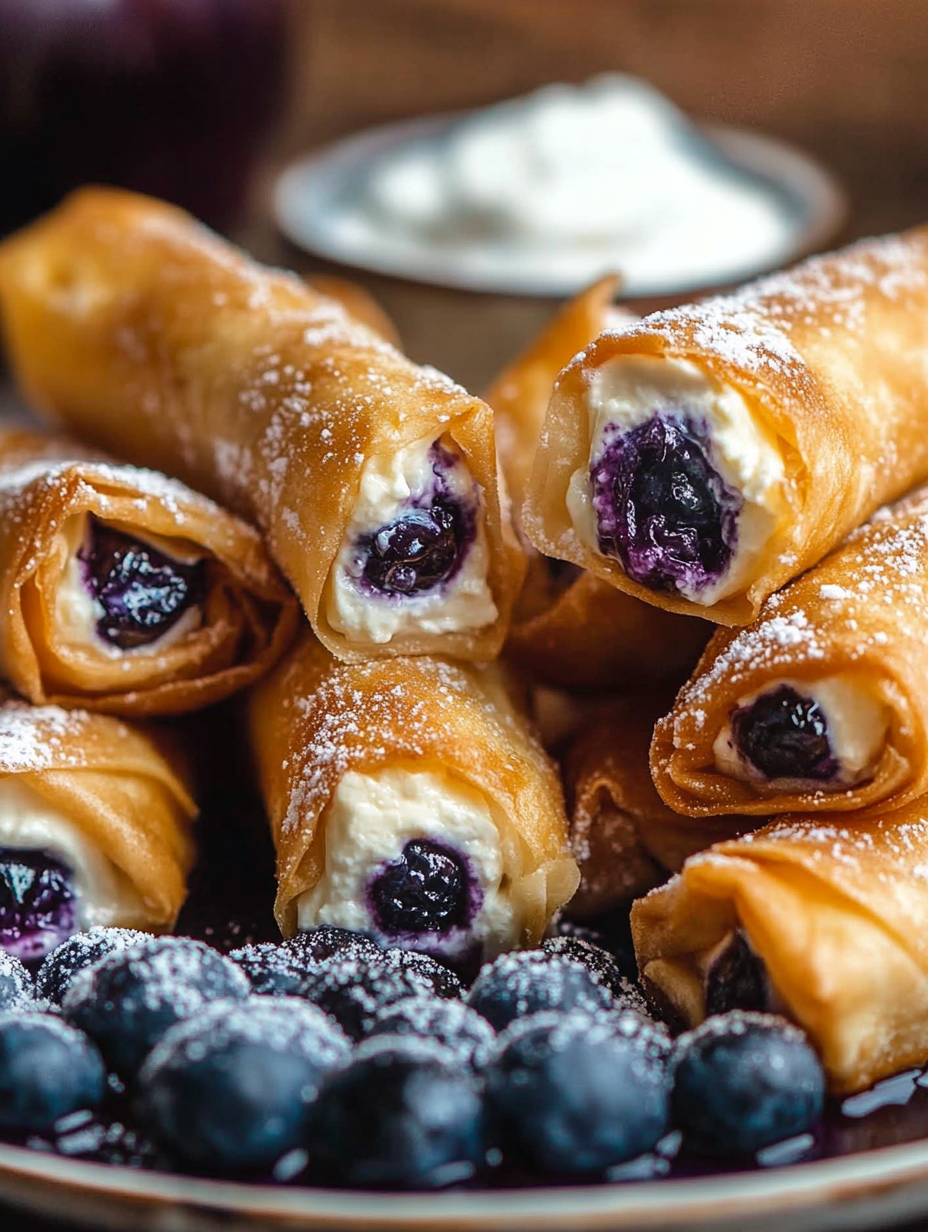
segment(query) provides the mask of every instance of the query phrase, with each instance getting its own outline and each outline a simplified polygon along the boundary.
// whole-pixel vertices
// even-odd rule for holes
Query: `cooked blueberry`
[[[321,925],[313,929],[298,933],[281,943],[281,948],[304,964],[307,968],[337,956],[364,958],[375,958],[381,955],[381,946],[367,934],[331,925]]]
[[[78,972],[108,954],[150,939],[150,935],[134,929],[95,927],[86,932],[75,933],[45,958],[36,976],[36,992],[39,997],[60,1005],[71,981]]]
[[[145,1056],[174,1023],[192,1016],[212,1001],[223,999],[243,1000],[251,991],[247,977],[234,963],[203,943],[186,938],[164,937],[152,939],[106,956],[80,971],[73,979],[62,1004],[67,1018],[95,1040],[109,1065],[126,1078],[135,1073]]]
[[[315,1106],[309,1151],[325,1181],[359,1187],[397,1189],[438,1189],[469,1180],[481,1165],[485,1150],[482,1100],[477,1080],[470,1069],[456,1063],[454,1055],[432,1041],[391,1036],[366,1041],[349,1066],[325,1079]]]
[[[298,994],[309,965],[300,955],[274,943],[255,943],[231,952],[228,957],[244,971],[251,985],[252,992],[257,995],[280,996]]]
[[[389,936],[397,936],[448,932],[453,929],[467,927],[473,915],[471,880],[463,856],[435,841],[415,839],[406,843],[399,858],[380,869],[372,880],[368,889],[372,913],[377,929]]]
[[[711,1155],[747,1154],[809,1130],[822,1116],[825,1081],[819,1060],[803,1033],[782,1019],[769,1015],[736,1011],[707,1019],[698,1029],[680,1037],[677,1044],[672,1105],[674,1120],[692,1149]]]
[[[592,1013],[608,1011],[615,1006],[611,992],[597,982],[586,967],[567,957],[537,950],[507,953],[482,968],[467,997],[467,1002],[499,1031],[517,1018],[544,1010],[562,1010],[582,1009]]]
[[[405,997],[423,993],[421,980],[380,958],[372,960],[339,957],[328,960],[306,973],[298,994],[317,1005],[336,1020],[346,1034],[355,1041],[361,1039],[373,1025],[379,1010]]]
[[[707,1015],[717,1015],[736,1009],[764,1012],[771,1009],[771,991],[765,965],[753,949],[742,931],[737,929],[731,935],[727,943],[714,959],[706,977],[705,1002]]]
[[[141,1121],[173,1157],[187,1165],[212,1172],[266,1171],[284,1154],[305,1144],[311,1106],[324,1075],[347,1059],[351,1046],[342,1031],[316,1007],[290,997],[261,998],[232,1003],[218,1002],[171,1028],[146,1060],[137,1078],[138,1106]]]
[[[835,777],[840,767],[833,755],[826,716],[815,700],[801,695],[789,685],[782,685],[763,694],[748,705],[736,709],[731,718],[731,731],[737,750],[755,769],[768,778],[793,778],[827,781]]]
[[[652,1149],[667,1129],[669,1113],[668,1036],[633,1012],[598,1019],[576,1011],[566,1014],[544,1012],[515,1022],[501,1037],[486,1070],[488,1111],[494,1139],[505,1155],[541,1174],[590,1177]]]
[[[597,514],[600,551],[621,561],[627,575],[650,589],[662,592],[697,592],[720,579],[729,567],[737,542],[738,517],[744,502],[740,494],[728,487],[710,460],[710,446],[705,424],[686,415],[662,411],[628,431],[612,437],[600,458],[591,468],[594,509]]]
[[[0,1129],[7,1131],[46,1131],[61,1118],[82,1108],[91,1108],[102,1102],[106,1085],[105,1067],[97,1048],[84,1034],[55,1017],[37,1012],[18,1009],[0,1013]]]
[[[0,949],[0,1011],[10,1009],[30,1003],[34,998],[35,990],[32,976],[20,960],[13,955]]]
[[[562,955],[585,966],[596,982],[608,989],[618,1004],[646,1016],[648,1012],[644,996],[632,981],[625,976],[613,955],[600,946],[576,936],[562,935],[544,940],[541,947],[547,953]]]
[[[38,962],[70,936],[77,928],[77,906],[72,870],[55,857],[42,850],[0,848],[0,946],[25,962]]]
[[[420,984],[423,992],[430,993],[443,998],[459,998],[462,994],[462,986],[459,977],[440,961],[429,955],[412,950],[391,947],[383,951],[383,958],[392,966],[396,966],[404,971]]]
[[[408,595],[429,590],[448,579],[457,568],[459,554],[466,535],[461,507],[455,502],[437,499],[430,508],[412,508],[394,521],[380,528],[365,545],[368,554],[364,567],[364,576],[371,586],[385,594]]]
[[[203,601],[206,590],[206,565],[204,561],[185,563],[171,558],[154,548],[91,517],[90,542],[77,552],[83,566],[85,584],[93,598],[102,606],[104,613],[96,625],[98,636],[123,650],[150,644],[167,632],[187,610]]]
[[[422,995],[406,998],[387,1007],[377,1014],[368,1038],[383,1035],[414,1036],[434,1040],[450,1049],[461,1064],[479,1066],[495,1039],[495,1032],[489,1023],[471,1007],[459,1001],[441,1000]]]

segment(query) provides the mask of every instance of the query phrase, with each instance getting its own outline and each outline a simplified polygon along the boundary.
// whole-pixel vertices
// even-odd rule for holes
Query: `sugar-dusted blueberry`
[[[479,1068],[496,1038],[495,1032],[487,1020],[463,1002],[454,1000],[441,1000],[431,996],[411,996],[384,1008],[376,1016],[367,1038],[383,1035],[414,1036],[434,1040],[450,1049],[460,1063]]]
[[[0,847],[0,946],[25,962],[38,962],[68,938],[77,929],[77,900],[73,880],[73,871],[57,857],[43,850],[6,848]]]
[[[326,960],[342,956],[369,959],[377,958],[381,952],[381,946],[368,934],[332,925],[324,924],[315,928],[298,933],[281,943],[281,949],[300,961],[308,968]]]
[[[368,583],[379,592],[390,595],[410,595],[430,590],[449,578],[457,570],[461,549],[466,535],[462,510],[458,503],[438,497],[429,508],[411,508],[396,519],[378,529],[365,545],[367,554],[363,572]]]
[[[315,1105],[310,1141],[310,1154],[324,1180],[354,1187],[400,1189],[439,1189],[471,1180],[484,1160],[485,1144],[483,1106],[480,1086],[472,1070],[457,1063],[454,1054],[434,1041],[411,1037],[384,1036],[370,1039],[359,1047],[350,1065],[325,1079]]]
[[[383,1007],[408,996],[422,993],[422,981],[406,971],[385,961],[382,957],[372,960],[350,957],[331,959],[306,973],[298,994],[317,1005],[336,1020],[346,1034],[354,1040],[360,1040],[373,1026],[377,1014]]]
[[[577,1010],[567,1013],[543,1012],[514,1022],[500,1038],[486,1069],[488,1111],[494,1140],[506,1156],[537,1173],[580,1177],[593,1176],[652,1149],[667,1129],[669,1117],[669,1038],[663,1030],[632,1012],[594,1018]]]
[[[138,930],[109,927],[95,927],[85,932],[75,933],[45,958],[36,976],[36,992],[39,997],[60,1005],[71,981],[78,972],[108,954],[125,949],[133,945],[150,940],[150,935]]]
[[[465,857],[441,842],[425,839],[413,839],[406,843],[399,857],[377,871],[367,890],[377,930],[390,937],[446,932],[467,927],[474,913],[473,906],[474,890]]]
[[[396,966],[421,984],[422,990],[443,998],[459,998],[462,994],[462,984],[457,975],[437,959],[430,955],[397,947],[391,947],[383,951],[383,958],[390,966]]]
[[[591,1013],[609,1011],[615,1006],[611,992],[595,980],[587,967],[563,955],[551,954],[541,950],[507,953],[481,969],[467,997],[467,1002],[500,1031],[517,1018],[544,1010],[562,1010],[583,1009]]]
[[[190,1017],[211,1002],[223,999],[243,1000],[250,992],[249,980],[239,967],[202,942],[176,937],[159,937],[110,954],[79,972],[73,979],[62,1003],[66,1017],[95,1040],[109,1065],[125,1077],[133,1075],[149,1051],[174,1023]]]
[[[206,591],[206,564],[203,560],[187,563],[171,558],[155,548],[91,517],[89,541],[77,554],[82,563],[85,585],[104,612],[95,626],[100,638],[123,650],[151,644],[162,636],[192,607],[202,602]]]
[[[743,931],[739,929],[732,932],[723,947],[716,953],[707,973],[705,983],[705,1013],[710,1016],[736,1009],[764,1012],[772,1009],[772,991],[764,962],[755,952]]]
[[[175,1159],[190,1167],[211,1172],[267,1172],[282,1155],[306,1144],[311,1104],[326,1073],[347,1061],[351,1044],[337,1026],[317,1007],[291,997],[254,997],[242,1002],[217,1002],[170,1029],[146,1060],[137,1079],[137,1107],[141,1123]]]
[[[678,1038],[674,1070],[673,1117],[691,1149],[710,1155],[748,1154],[811,1129],[822,1115],[825,1087],[823,1071],[815,1052],[802,1032],[777,1016],[735,1011],[707,1019],[699,1028]]]
[[[27,1005],[33,1000],[35,991],[32,976],[19,959],[3,950],[0,950],[0,1011]]]
[[[0,1131],[47,1131],[61,1118],[82,1108],[93,1108],[103,1100],[106,1087],[106,1070],[99,1051],[86,1035],[56,1017],[22,1008],[0,1012]]]
[[[562,935],[546,939],[540,948],[547,953],[559,954],[580,963],[588,969],[595,981],[609,990],[618,1005],[646,1016],[648,1012],[644,996],[631,980],[624,975],[613,955],[600,946],[576,936]]]
[[[286,996],[298,993],[309,966],[302,956],[275,943],[254,943],[230,952],[228,957],[244,971],[248,978],[254,995]]]
[[[732,736],[739,754],[757,771],[769,779],[787,778],[826,782],[836,776],[839,766],[832,749],[827,718],[817,701],[784,684],[765,692],[748,704],[736,708],[730,719]]]

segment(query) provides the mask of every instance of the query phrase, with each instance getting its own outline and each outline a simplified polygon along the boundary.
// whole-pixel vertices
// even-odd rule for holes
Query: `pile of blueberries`
[[[0,1133],[8,1140],[81,1158],[239,1178],[387,1189],[427,1189],[499,1183],[501,1176],[529,1183],[610,1179],[632,1161],[672,1152],[672,1141],[707,1155],[744,1157],[813,1128],[821,1116],[825,1086],[818,1059],[800,1031],[774,1016],[735,1011],[710,1018],[699,1029],[672,1040],[609,952],[574,935],[551,938],[541,949],[508,954],[483,967],[468,990],[448,967],[425,955],[382,947],[364,934],[326,926],[277,944],[252,944],[225,956],[201,941],[104,928],[76,935],[47,957],[34,979],[16,959],[0,954]]]

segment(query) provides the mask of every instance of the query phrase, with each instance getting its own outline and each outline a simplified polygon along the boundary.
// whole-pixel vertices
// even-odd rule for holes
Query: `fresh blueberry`
[[[341,956],[371,959],[380,957],[381,947],[374,939],[365,933],[325,924],[304,932],[300,932],[281,943],[281,949],[304,964],[307,969],[329,959]]]
[[[206,592],[206,562],[199,561],[189,564],[170,558],[156,549],[91,517],[90,543],[77,552],[83,566],[85,586],[104,611],[96,626],[100,638],[123,650],[151,644],[168,631],[189,608],[202,602]]]
[[[474,1010],[461,1001],[441,1000],[428,996],[412,996],[390,1005],[377,1014],[368,1038],[383,1035],[414,1036],[434,1040],[450,1049],[461,1064],[479,1067],[495,1039],[495,1032],[488,1022]]]
[[[473,888],[465,860],[460,854],[439,842],[415,838],[406,843],[399,858],[379,869],[367,890],[377,930],[392,937],[430,933],[443,933],[468,926],[474,913]]]
[[[763,1012],[772,1009],[771,989],[765,965],[753,949],[742,930],[735,930],[722,950],[715,957],[706,976],[705,995],[706,1015],[711,1016],[737,1009]]]
[[[373,588],[384,594],[405,596],[430,590],[449,578],[456,571],[459,556],[466,537],[464,513],[458,503],[439,498],[428,508],[412,508],[394,521],[380,528],[362,545],[367,554],[363,572],[366,580]]]
[[[600,459],[591,466],[592,502],[597,515],[599,547],[604,554],[618,559],[630,578],[657,592],[697,592],[717,581],[727,572],[737,543],[737,529],[743,498],[727,485],[710,461],[711,449],[705,424],[686,415],[661,411],[629,431],[614,434]]]
[[[600,946],[575,936],[562,935],[549,938],[542,942],[541,949],[547,953],[559,954],[582,964],[591,974],[596,982],[608,989],[619,1006],[647,1016],[648,1012],[645,998],[633,982],[624,975],[613,955]]]
[[[316,1007],[290,997],[260,998],[230,1003],[218,1002],[171,1028],[148,1057],[137,1078],[138,1106],[141,1124],[160,1141],[172,1157],[195,1169],[222,1173],[267,1171],[282,1155],[305,1145],[310,1107],[325,1074],[348,1059],[351,1044],[337,1026]]]
[[[557,935],[584,940],[605,950],[612,956],[622,974],[634,982],[638,977],[638,969],[631,932],[629,907],[625,904],[591,920],[587,919],[580,921],[562,917],[557,924]]]
[[[677,1043],[672,1104],[674,1120],[691,1148],[707,1155],[745,1155],[808,1130],[822,1117],[825,1083],[819,1059],[802,1032],[782,1019],[768,1015],[735,1011],[708,1019],[694,1031],[681,1036]]]
[[[74,932],[77,926],[77,906],[72,870],[55,857],[42,850],[0,848],[0,946],[25,962],[38,962]]]
[[[825,782],[834,778],[839,768],[832,751],[827,718],[814,698],[803,696],[790,686],[782,685],[761,695],[748,705],[736,708],[731,717],[731,732],[739,754],[768,779],[791,778]]]
[[[457,975],[441,962],[430,955],[397,947],[391,947],[383,951],[383,958],[389,965],[398,967],[420,983],[423,991],[445,998],[459,998],[462,994],[462,984]]]
[[[667,1129],[669,1113],[668,1035],[632,1012],[594,1018],[575,1010],[567,1014],[545,1012],[516,1021],[498,1040],[497,1049],[486,1068],[487,1102],[495,1139],[505,1154],[536,1172],[580,1177],[593,1176],[652,1149]]]
[[[112,953],[79,972],[72,981],[62,1003],[66,1017],[95,1040],[109,1065],[126,1078],[134,1074],[149,1051],[173,1024],[192,1016],[211,1002],[222,999],[242,1000],[251,992],[247,977],[235,964],[202,942],[176,937],[161,937]]]
[[[306,973],[298,994],[317,1005],[336,1020],[346,1034],[354,1040],[360,1040],[373,1026],[377,1013],[385,1006],[409,996],[423,993],[422,981],[406,971],[379,958],[370,960],[349,957],[331,959]]]
[[[483,1110],[480,1086],[472,1071],[456,1062],[454,1055],[435,1042],[408,1037],[383,1036],[363,1043],[349,1066],[325,1079],[315,1106],[309,1149],[323,1179],[348,1186],[393,1189],[437,1189],[471,1180],[483,1161],[485,1148]]]
[[[33,1000],[35,991],[32,976],[19,959],[0,949],[0,1011],[27,1005]]]
[[[286,996],[298,994],[308,968],[306,961],[299,955],[281,945],[270,943],[255,943],[231,952],[228,957],[244,971],[248,978],[253,994],[271,996]]]
[[[508,953],[482,968],[467,997],[467,1002],[499,1031],[517,1018],[544,1010],[563,1010],[582,1009],[592,1013],[612,1010],[615,1002],[609,990],[597,983],[587,967],[565,956],[535,950]]]
[[[73,978],[79,971],[112,952],[123,950],[133,945],[150,940],[150,935],[134,929],[95,927],[88,931],[74,934],[45,958],[36,976],[36,990],[39,997],[56,1004],[60,1004]]]
[[[0,1129],[7,1131],[47,1131],[59,1119],[79,1109],[94,1107],[102,1101],[106,1087],[106,1073],[103,1061],[96,1047],[84,1034],[55,1017],[34,1011],[18,1009],[0,1013]]]

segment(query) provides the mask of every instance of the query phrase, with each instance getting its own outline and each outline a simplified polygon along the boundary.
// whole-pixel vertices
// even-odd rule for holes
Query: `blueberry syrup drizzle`
[[[188,564],[170,558],[158,550],[91,518],[90,543],[79,550],[85,584],[90,594],[103,608],[104,614],[96,625],[97,634],[103,640],[123,650],[151,644],[160,638],[192,607],[202,602],[206,592],[206,564],[203,560]]]
[[[742,758],[768,779],[799,779],[825,782],[835,779],[840,768],[832,750],[827,719],[819,704],[812,698],[803,696],[790,686],[782,685],[734,711],[731,718],[731,731],[735,746]]]
[[[678,413],[659,412],[627,432],[614,431],[601,456],[591,466],[592,503],[598,519],[598,547],[603,554],[619,560],[629,577],[656,592],[694,594],[719,581],[728,570],[737,545],[738,518],[743,505],[743,498],[726,484],[711,462],[711,443],[706,423]]]
[[[429,490],[411,500],[407,512],[360,539],[357,546],[363,561],[362,577],[371,589],[382,596],[402,597],[426,593],[451,580],[459,571],[476,536],[476,508],[464,506],[449,488],[448,475],[457,463],[456,457],[436,443],[429,452],[434,478]]]
[[[27,963],[39,962],[78,929],[76,897],[70,868],[44,850],[0,848],[0,947]]]
[[[765,965],[752,948],[741,929],[732,933],[726,947],[717,956],[706,975],[705,996],[707,1015],[721,1014],[736,1009],[764,1012],[772,1011],[770,987]]]
[[[368,888],[369,906],[377,930],[388,937],[417,937],[423,934],[450,934],[469,927],[479,907],[474,901],[476,888],[462,856],[445,845],[429,840],[414,839],[407,842],[399,858],[385,865],[376,872]]]

